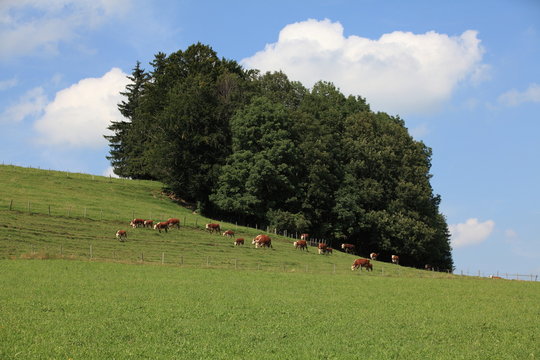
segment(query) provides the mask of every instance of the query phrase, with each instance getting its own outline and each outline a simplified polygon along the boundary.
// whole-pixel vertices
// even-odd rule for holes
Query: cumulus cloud
[[[46,105],[43,116],[37,120],[34,126],[40,135],[38,141],[43,144],[54,145],[67,145],[75,147],[92,147],[96,148],[105,145],[106,141],[102,136],[108,132],[107,128],[111,121],[119,121],[123,119],[116,106],[123,98],[119,92],[124,90],[129,81],[126,74],[117,68],[113,68],[103,76],[99,78],[90,78],[84,79],[66,89],[59,91],[52,102]]]
[[[432,31],[422,34],[398,31],[383,35],[378,39],[370,39],[354,35],[345,38],[343,26],[338,22],[332,22],[327,19],[320,21],[311,19],[285,26],[281,31],[277,42],[266,46],[263,50],[241,61],[245,67],[259,69],[264,72],[282,70],[293,80],[297,80],[309,87],[319,80],[331,81],[345,93],[366,97],[373,109],[394,113],[414,113],[432,111],[443,102],[449,99],[460,82],[467,80],[476,82],[485,77],[488,67],[482,63],[483,49],[475,31],[468,30],[457,36],[450,36]]]
[[[486,240],[493,230],[495,225],[494,221],[490,220],[483,222],[479,222],[477,218],[470,218],[465,223],[461,223],[454,225],[449,225],[449,229],[451,234],[451,243],[454,248],[478,244]]]
[[[28,116],[41,114],[47,102],[47,100],[42,87],[37,87],[30,90],[20,97],[17,103],[7,108],[0,116],[0,122],[7,123],[19,122]]]
[[[540,103],[540,85],[532,82],[526,90],[520,91],[513,89],[499,96],[498,101],[503,104],[509,106],[516,106],[525,103],[529,102]]]
[[[46,1],[24,0],[1,0],[0,5],[0,55],[0,59],[6,59],[37,52],[46,53],[55,52],[59,43],[74,39],[81,30],[95,28],[108,19],[123,14],[129,8],[130,0],[52,0]]]

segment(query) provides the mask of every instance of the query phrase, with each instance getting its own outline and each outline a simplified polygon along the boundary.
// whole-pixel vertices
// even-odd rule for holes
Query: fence
[[[15,203],[14,200],[0,202],[0,209],[53,216],[62,216],[95,220],[105,220],[126,221],[126,224],[138,214],[133,210],[124,213],[116,212],[107,215],[102,209],[80,206],[54,206],[41,203],[35,205],[29,201]],[[181,256],[182,262],[169,261],[175,256],[163,253],[161,258],[156,261],[155,256],[146,256],[142,253],[136,256],[132,255],[121,258],[112,252],[111,256],[98,256],[104,260],[136,262],[136,261],[156,263],[156,262],[194,266],[198,263],[204,264],[208,267],[214,267],[218,266],[229,267],[234,263],[234,268],[247,268],[260,270],[263,264],[257,264],[239,263],[239,259],[221,259],[214,261],[193,257],[193,263],[185,262]],[[461,270],[452,272],[455,275],[481,277],[491,277],[514,280],[539,281],[539,276],[535,274],[516,274],[499,272],[487,275],[479,271],[475,273]],[[311,272],[309,264],[305,265],[299,264],[292,266],[284,264],[279,271],[300,271],[307,268],[306,272]],[[184,215],[182,224],[189,227],[204,228],[204,223],[199,223],[199,217],[192,218],[188,223],[188,218]],[[61,257],[67,256],[64,249],[50,253],[45,249],[44,256]],[[148,218],[156,218],[166,219],[172,216],[162,213],[153,214],[149,211]],[[91,248],[87,254],[78,254],[76,258],[85,258],[96,259],[94,252]],[[299,238],[299,233],[290,233],[285,230],[278,235],[295,239]],[[321,242],[328,244],[327,239],[310,239],[310,245],[315,246]],[[29,253],[39,257],[39,252],[32,248]],[[278,234],[277,229],[271,229],[267,227],[266,231],[271,233]],[[380,275],[392,275],[389,273],[385,274],[382,270]],[[319,270],[312,269],[313,271],[328,272]],[[235,223],[235,231],[239,225]],[[256,224],[254,229],[260,229]],[[330,271],[336,273],[335,268]]]
[[[484,277],[488,278],[499,279],[511,280],[532,281],[539,281],[540,279],[538,274],[520,274],[516,273],[514,274],[507,272],[499,272],[487,274],[481,271],[473,272],[465,271],[461,270],[457,271],[456,269],[453,274],[464,276]]]
[[[150,211],[144,216],[140,214],[140,211],[130,210],[128,212],[112,211],[108,213],[101,208],[70,205],[70,204],[62,206],[39,203],[33,203],[30,201],[24,201],[4,200],[0,202],[0,210],[5,209],[11,211],[18,211],[31,214],[39,214],[51,216],[61,216],[69,218],[80,218],[99,221],[109,220],[116,221],[124,221],[128,224],[133,218],[160,219],[165,220],[172,217],[178,217],[173,214],[167,214],[162,211]],[[297,232],[290,232],[286,230],[279,231],[275,228],[267,226],[265,230],[256,224],[239,225],[236,221],[233,228],[237,230],[239,226],[264,231],[293,239],[299,239],[301,234]],[[183,225],[198,228],[203,228],[205,223],[199,221],[200,217],[189,218],[183,215]],[[311,238],[308,243],[312,246],[316,246],[320,243],[331,245],[327,239]]]

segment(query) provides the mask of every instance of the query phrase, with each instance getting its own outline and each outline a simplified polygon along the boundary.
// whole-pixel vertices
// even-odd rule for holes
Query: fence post
[[[207,256],[207,268],[209,265],[209,256]]]
[[[144,262],[144,255],[145,254],[141,253],[141,262]]]
[[[10,204],[9,210],[11,211],[12,209],[13,203],[13,199],[12,201],[11,199]]]
[[[60,248],[60,254],[62,258],[63,256],[63,246],[61,243]]]
[[[90,259],[94,258],[93,257],[92,245],[90,245]]]
[[[184,263],[183,257],[181,254],[180,259],[180,265],[183,265]]]

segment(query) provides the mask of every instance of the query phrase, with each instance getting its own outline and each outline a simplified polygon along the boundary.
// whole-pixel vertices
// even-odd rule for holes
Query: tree
[[[118,106],[119,111],[126,119],[126,121],[111,122],[108,129],[112,131],[114,135],[104,136],[109,142],[110,148],[110,154],[107,158],[112,164],[114,173],[122,177],[129,177],[137,179],[150,179],[153,177],[139,165],[137,159],[140,159],[143,153],[143,149],[144,137],[141,137],[138,128],[138,113],[140,104],[144,94],[146,85],[148,84],[149,76],[140,66],[140,62],[137,61],[136,65],[128,79],[132,81],[126,87],[126,91],[119,93],[126,98]]]
[[[295,170],[298,160],[298,156],[289,131],[291,127],[291,118],[284,105],[272,103],[267,97],[257,97],[246,107],[235,114],[231,121],[233,152],[223,167],[215,190],[209,199],[222,211],[237,214],[243,214],[245,219],[266,224],[268,211],[280,209],[285,211],[296,208],[298,201],[295,194],[297,180]]]

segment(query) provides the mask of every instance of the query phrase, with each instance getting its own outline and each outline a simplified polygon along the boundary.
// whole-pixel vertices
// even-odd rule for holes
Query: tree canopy
[[[431,149],[410,136],[401,118],[372,110],[361,96],[344,96],[332,83],[319,81],[309,90],[299,82],[290,81],[283,72],[261,73],[255,70],[245,70],[233,60],[219,59],[211,47],[199,43],[169,55],[158,53],[150,64],[152,70],[146,73],[137,61],[124,94],[125,99],[117,106],[126,120],[109,125],[114,135],[106,136],[110,144],[110,160],[117,175],[137,179],[153,179],[161,181],[180,198],[194,202],[205,215],[226,218],[246,224],[266,225],[291,232],[308,232],[314,237],[327,239],[337,247],[343,242],[355,244],[363,256],[373,251],[384,255],[399,254],[402,263],[414,266],[432,265],[444,269],[453,269],[447,222],[439,210],[440,196],[434,194],[430,183]]]

